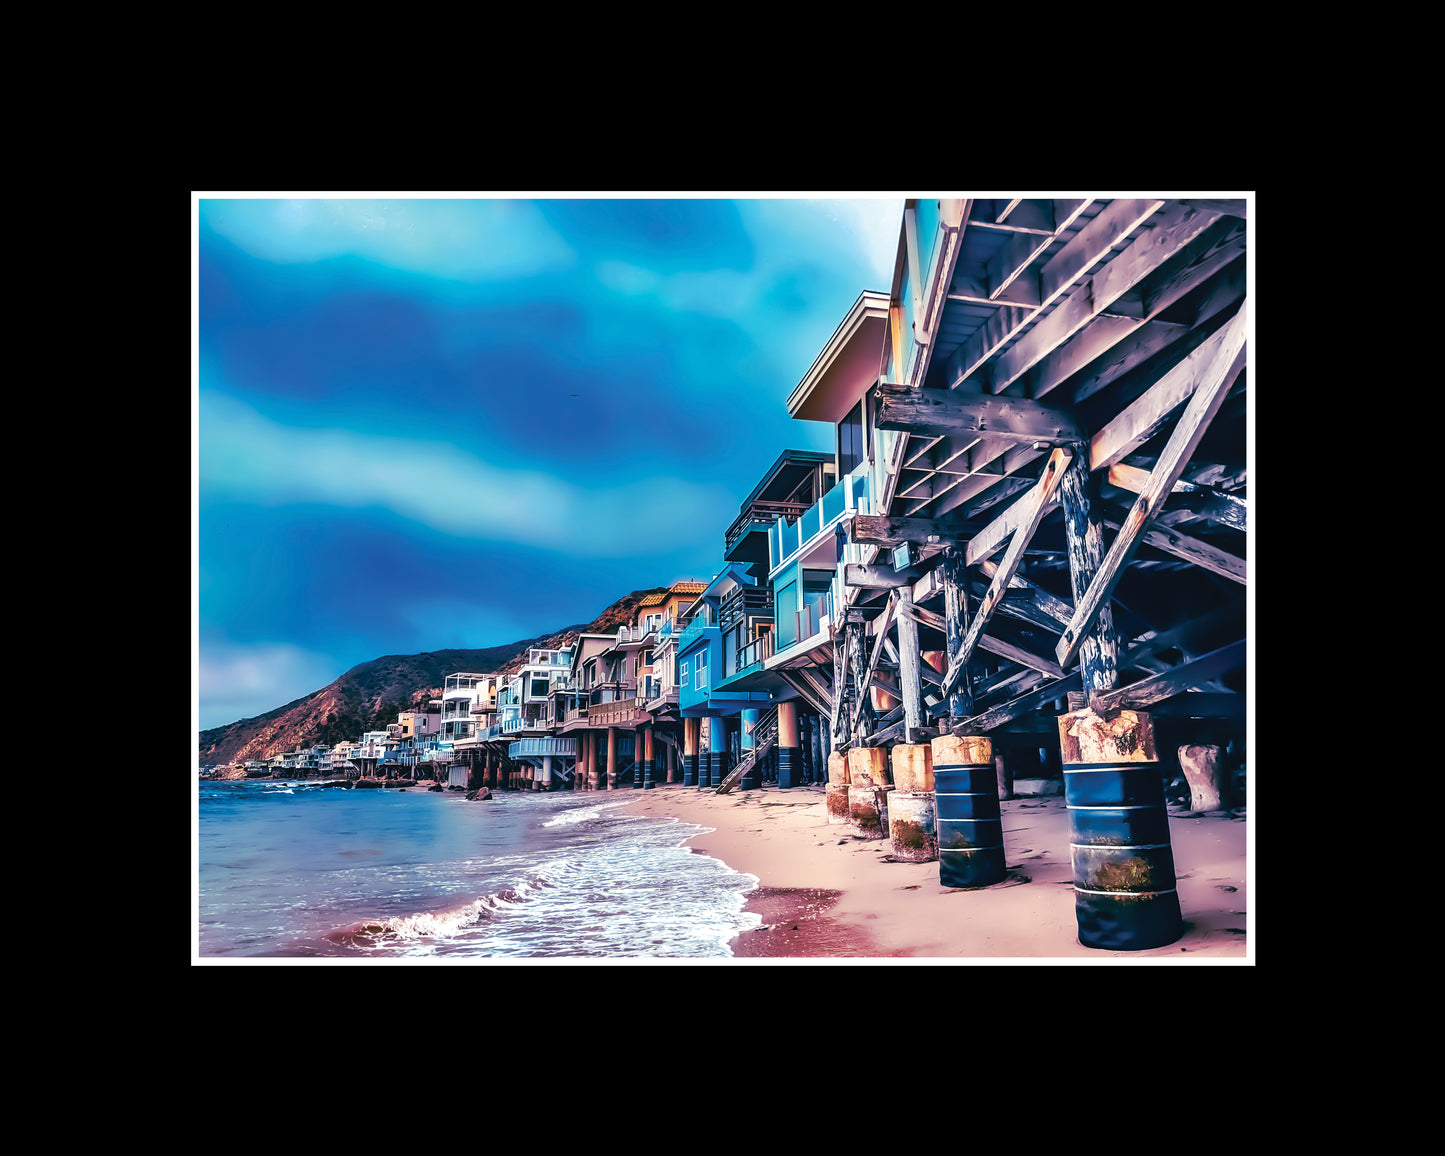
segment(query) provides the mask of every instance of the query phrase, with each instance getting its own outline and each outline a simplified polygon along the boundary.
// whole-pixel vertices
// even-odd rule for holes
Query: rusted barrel
[[[1061,716],[1060,727],[1066,805],[1069,812],[1078,940],[1085,946],[1109,950],[1140,950],[1172,943],[1184,934],[1162,780],[1154,748],[1152,727],[1146,714],[1127,711],[1105,718],[1086,709]]]
[[[851,789],[849,784],[829,782],[826,788],[826,798],[827,816],[829,824],[845,824],[849,822],[850,809],[849,794]]]
[[[890,788],[864,785],[849,786],[849,823],[854,829],[855,835],[867,839],[882,839],[888,834],[888,820],[887,799]]]
[[[938,852],[935,801],[933,792],[914,792],[895,789],[887,795],[889,828],[893,859],[914,862],[927,862],[937,858]]]
[[[896,744],[891,751],[892,782],[897,791],[917,793],[922,792],[932,793],[934,788],[931,746],[922,744]]]
[[[852,748],[847,755],[851,784],[855,786],[885,786],[888,782],[886,770],[887,760],[887,751],[882,748],[862,748]]]
[[[983,737],[946,735],[932,740],[932,760],[941,884],[948,887],[983,887],[1003,881],[1007,874],[997,784],[991,741]]]

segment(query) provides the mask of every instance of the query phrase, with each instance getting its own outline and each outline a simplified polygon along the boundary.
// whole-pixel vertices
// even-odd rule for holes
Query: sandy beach
[[[821,784],[782,790],[772,786],[725,795],[674,785],[634,794],[626,806],[630,813],[672,817],[712,829],[690,841],[692,847],[760,880],[747,905],[762,918],[762,926],[733,940],[734,962],[780,964],[796,961],[849,963],[1164,962],[1252,963],[1248,937],[1247,819],[1170,809],[1169,825],[1184,927],[1183,937],[1166,946],[1138,951],[1106,951],[1082,946],[1077,939],[1067,811],[1060,796],[1019,797],[1001,802],[1008,877],[992,887],[965,890],[941,886],[938,862],[893,862],[891,840],[858,838],[850,825],[830,822]]]

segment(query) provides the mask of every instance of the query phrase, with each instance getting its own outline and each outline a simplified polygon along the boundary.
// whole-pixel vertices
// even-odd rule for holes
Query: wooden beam
[[[968,658],[961,650],[968,617],[966,552],[956,547],[944,549],[942,562],[938,569],[943,580],[946,651],[950,667],[944,678],[944,684],[953,683],[948,692],[941,686],[939,696],[951,717],[965,716],[973,712],[972,678]]]
[[[910,587],[919,579],[918,570],[911,568],[899,571],[884,567],[854,563],[846,563],[844,569],[844,580],[846,585],[870,589],[893,589],[906,586]]]
[[[1233,319],[1219,329],[1165,374],[1141,396],[1090,438],[1090,470],[1095,471],[1112,467],[1152,437],[1166,422],[1173,411],[1190,398],[1224,351],[1229,356],[1243,345],[1245,334],[1245,306],[1243,302]]]
[[[1212,356],[1195,366],[1189,393],[1192,395],[1146,485],[1083,596],[1076,598],[1075,614],[1055,650],[1061,666],[1067,668],[1072,663],[1084,639],[1110,598],[1151,517],[1160,507],[1164,496],[1170,491],[1246,363],[1246,302],[1230,323],[1221,332],[1219,344],[1207,343],[1197,351],[1212,350]]]
[[[850,542],[854,544],[873,545],[891,548],[906,543],[922,545],[936,544],[956,538],[967,529],[961,522],[948,522],[932,519],[882,515],[857,514],[843,522]]]
[[[985,633],[979,640],[978,648],[987,651],[1056,679],[1062,679],[1066,672],[1050,659],[1034,655],[1012,644],[1004,642]]]
[[[990,367],[991,391],[999,393],[1022,375],[1167,262],[1220,218],[1218,213],[1206,212],[1175,202],[1153,217],[1137,239],[1113,258],[1088,280],[1086,287],[1073,294],[998,357]]]
[[[1024,521],[1038,513],[1045,517],[1057,504],[1051,502],[1047,508],[1039,513],[1031,507],[1031,499],[1026,496],[1012,505],[968,541],[966,559],[968,565],[977,565],[1005,546]]]
[[[1247,530],[1247,500],[1225,491],[1180,480],[1172,488],[1166,505],[1167,509],[1182,508],[1241,531]],[[1137,494],[1141,493],[1149,477],[1149,471],[1121,462],[1108,468],[1107,480],[1110,484]]]
[[[904,742],[913,742],[913,732],[923,724],[921,677],[920,671],[921,663],[917,624],[909,612],[912,608],[912,587],[907,585],[897,591],[895,603],[898,609],[898,648],[899,680],[905,711]]]
[[[1246,560],[1215,547],[1204,541],[1182,534],[1170,527],[1155,524],[1143,532],[1142,543],[1242,585],[1247,585],[1247,564]],[[1120,524],[1106,520],[1105,525],[1116,531],[1123,529]]]
[[[852,721],[852,727],[857,730],[868,702],[867,689],[871,684],[887,635],[889,622],[896,606],[898,596],[895,590],[890,595],[880,618],[883,625],[877,627],[877,635],[864,675],[856,681],[859,688],[859,699]]]
[[[1188,198],[1184,203],[1211,211],[1243,219],[1247,217],[1247,199]]]
[[[1056,622],[1060,630],[1071,621],[1074,608],[1071,602],[1056,597],[1043,588],[1023,577],[1016,575],[1009,582],[1009,588],[1027,591],[1031,596],[1032,603],[1041,613]],[[980,563],[980,572],[991,579],[997,575],[998,565],[991,562]]]
[[[950,655],[950,666],[944,681],[944,695],[951,692],[993,612],[1022,559],[1024,551],[1032,537],[1073,457],[1067,450],[1055,449],[1051,454],[1031,495],[1025,499],[1026,509],[1033,511],[1021,520],[987,594],[964,635],[958,656]]]
[[[902,430],[926,436],[987,436],[1011,441],[1059,443],[1081,441],[1085,436],[1075,415],[1069,410],[1055,406],[1046,406],[1025,398],[1000,398],[964,390],[914,389],[882,383],[877,388],[877,429]]]
[[[1102,520],[1094,498],[1095,487],[1086,465],[1086,455],[1081,455],[1072,464],[1061,485],[1061,496],[1065,511],[1065,531],[1071,587],[1076,605],[1091,584],[1105,557]],[[1104,606],[1079,646],[1083,689],[1091,693],[1110,689],[1117,680],[1118,637],[1114,625],[1111,606]]]
[[[1172,669],[1130,685],[1091,698],[1090,707],[1099,714],[1119,709],[1142,709],[1152,704],[1207,684],[1220,676],[1244,665],[1247,655],[1246,640],[1239,640]]]
[[[1081,675],[1076,669],[1061,680],[1054,681],[1041,688],[1019,696],[962,722],[954,722],[950,729],[954,735],[962,735],[986,733],[1035,710],[1049,702],[1079,688]]]

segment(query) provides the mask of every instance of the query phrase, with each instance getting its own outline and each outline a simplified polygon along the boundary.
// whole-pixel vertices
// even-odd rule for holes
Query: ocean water
[[[742,908],[757,879],[688,849],[684,841],[706,829],[674,820],[618,814],[629,792],[495,792],[492,800],[468,802],[460,792],[419,789],[338,789],[302,782],[257,780],[199,784],[195,827],[198,959],[480,960],[655,958],[686,959],[729,958],[728,940],[760,923]]]

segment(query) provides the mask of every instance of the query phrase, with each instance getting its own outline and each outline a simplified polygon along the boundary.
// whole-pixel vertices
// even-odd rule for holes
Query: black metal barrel
[[[698,756],[695,752],[682,755],[682,786],[697,786]]]
[[[941,751],[936,739],[933,751],[933,772],[940,881],[946,887],[983,887],[1003,881],[1007,876],[996,772],[993,761],[975,763],[941,762],[939,757],[949,757],[949,751]]]
[[[1139,950],[1170,944],[1184,934],[1161,774],[1157,762],[1123,762],[1119,763],[1064,763],[1065,798],[1070,818],[1071,846],[1079,942],[1086,946],[1112,950]]]

